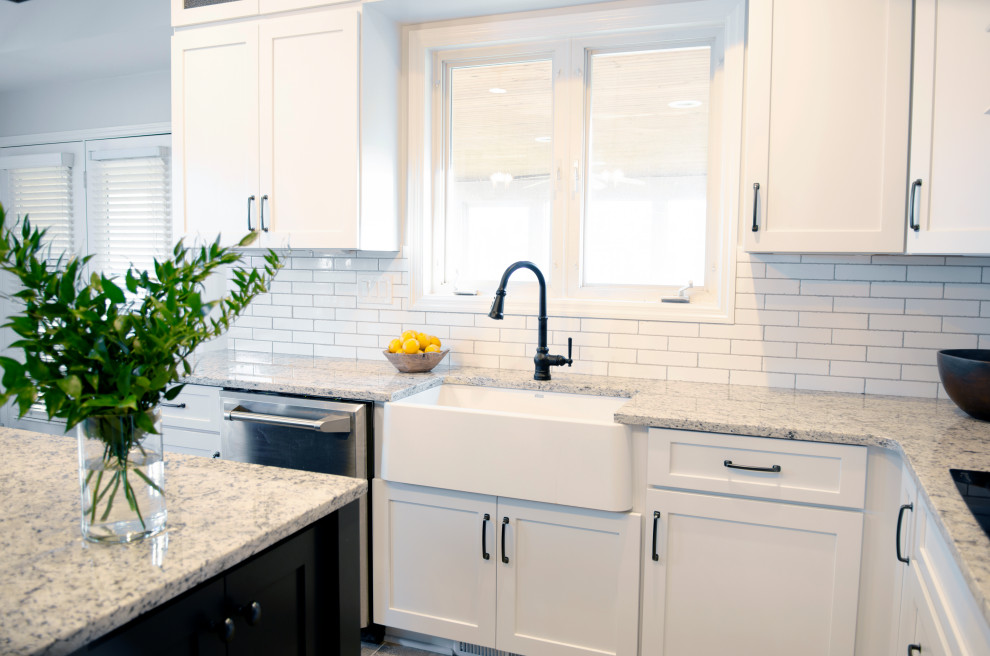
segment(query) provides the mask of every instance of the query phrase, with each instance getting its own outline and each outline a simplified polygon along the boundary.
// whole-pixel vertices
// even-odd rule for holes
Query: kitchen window
[[[726,321],[731,315],[741,114],[743,6],[737,2],[699,2],[581,13],[515,14],[466,25],[413,27],[409,34],[409,205],[413,309],[485,311],[503,270],[516,260],[532,260],[546,275],[554,315]],[[526,297],[535,298],[535,282],[519,276],[509,290],[522,313]],[[692,284],[689,304],[660,302]]]

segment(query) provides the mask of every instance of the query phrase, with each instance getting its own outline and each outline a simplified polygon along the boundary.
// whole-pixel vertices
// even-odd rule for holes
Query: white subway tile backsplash
[[[776,310],[817,311],[828,312],[832,310],[833,301],[832,297],[818,296],[784,295],[766,295],[764,308],[769,311]]]
[[[795,358],[776,358],[768,357],[764,359],[764,370],[769,372],[801,374],[814,374],[824,376],[828,374],[829,363],[827,361]]]
[[[553,353],[565,353],[568,336],[574,339],[576,361],[570,372],[669,380],[683,380],[802,389],[934,397],[940,394],[934,352],[944,348],[990,348],[990,258],[888,255],[739,254],[736,268],[734,317],[731,324],[595,318],[551,317],[548,339]],[[389,341],[408,328],[439,335],[453,365],[531,370],[538,325],[535,315],[511,315],[496,323],[482,312],[426,312],[410,310],[410,260],[387,253],[338,253],[326,257],[303,250],[290,258],[269,293],[258,298],[230,330],[230,347],[237,350],[380,360]],[[392,307],[358,306],[357,273],[391,276],[393,300]]]
[[[830,375],[823,376],[798,374],[796,377],[795,386],[796,389],[835,392],[858,393],[864,392],[865,382],[862,378],[852,378]]]
[[[881,281],[903,281],[906,277],[906,267],[893,265],[844,265],[840,264],[835,266],[835,280]]]
[[[818,344],[808,343],[798,344],[797,357],[800,358],[834,360],[853,361],[866,361],[866,347],[854,345]]]
[[[730,384],[737,385],[745,385],[767,387],[784,388],[793,389],[795,384],[795,374],[763,372],[732,370],[730,373]]]
[[[919,396],[923,397],[934,398],[937,392],[938,385],[934,383],[907,381],[881,380],[866,379],[865,393],[870,394],[890,395],[899,396]]]
[[[963,283],[980,282],[982,272],[980,267],[954,266],[908,266],[907,275],[907,280],[914,282],[932,282]]]
[[[694,352],[684,352],[660,350],[639,350],[636,361],[641,364],[688,367],[692,367],[697,366],[699,354]]]
[[[905,307],[905,313],[912,314],[954,316],[967,316],[974,317],[980,314],[980,301],[954,300],[907,299]]]

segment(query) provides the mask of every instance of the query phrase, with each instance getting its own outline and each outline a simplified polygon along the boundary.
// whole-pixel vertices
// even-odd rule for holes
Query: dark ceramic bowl
[[[954,349],[938,351],[937,358],[939,376],[949,397],[965,412],[975,418],[990,422],[990,349]]]

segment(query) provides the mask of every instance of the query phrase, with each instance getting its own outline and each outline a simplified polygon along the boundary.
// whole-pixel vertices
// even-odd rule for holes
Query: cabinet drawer
[[[221,448],[221,439],[219,433],[195,431],[165,426],[163,430],[163,441],[165,450],[180,453],[186,453],[211,456]]]
[[[867,451],[866,447],[662,429],[650,429],[649,439],[647,480],[649,485],[852,508],[864,508]],[[743,468],[762,468],[769,471],[756,471]]]
[[[196,385],[186,385],[178,397],[170,401],[161,403],[163,426],[185,428],[195,430],[220,432],[220,402],[219,398],[220,388]]]

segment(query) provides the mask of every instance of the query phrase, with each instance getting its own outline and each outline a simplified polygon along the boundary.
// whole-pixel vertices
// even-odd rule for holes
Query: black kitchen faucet
[[[539,285],[538,345],[536,354],[534,358],[535,366],[534,380],[545,381],[551,379],[550,366],[571,366],[572,339],[568,337],[568,356],[556,355],[549,355],[549,350],[547,344],[547,321],[546,282],[542,273],[536,265],[527,261],[518,261],[508,267],[502,275],[489,315],[494,320],[503,320],[503,312],[504,298],[506,294],[505,288],[512,273],[521,268],[530,269],[536,275]]]

